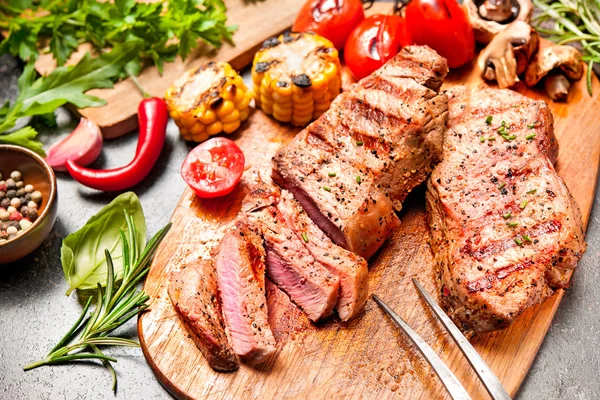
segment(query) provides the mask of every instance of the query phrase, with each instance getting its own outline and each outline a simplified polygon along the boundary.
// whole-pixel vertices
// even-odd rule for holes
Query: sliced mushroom
[[[544,83],[548,96],[555,101],[562,101],[566,100],[570,86],[569,80],[579,80],[583,74],[582,57],[580,51],[573,47],[564,45],[558,45],[544,39],[540,45],[539,52],[535,55],[526,71],[525,78],[526,85],[530,87],[535,85],[544,78]]]
[[[496,80],[500,88],[505,88],[513,86],[519,80],[518,75],[525,72],[530,61],[537,50],[539,43],[539,37],[537,33],[530,25],[523,21],[515,21],[504,30],[497,35],[480,54],[478,60],[478,65],[482,73],[483,78],[487,80]]]
[[[483,44],[488,44],[499,33],[504,30],[515,20],[529,22],[531,18],[533,10],[532,0],[464,0],[463,4],[469,17],[470,22],[473,28],[476,41]]]

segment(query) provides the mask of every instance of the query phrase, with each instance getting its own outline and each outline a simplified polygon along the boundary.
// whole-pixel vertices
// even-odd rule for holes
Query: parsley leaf
[[[165,62],[172,62],[177,55],[185,59],[201,42],[218,49],[224,41],[232,42],[232,34],[237,28],[233,26],[227,26],[226,7],[222,0],[170,0],[154,2],[137,2],[133,0],[121,0],[101,2],[90,0],[51,1],[46,0],[9,0],[7,6],[0,6],[0,28],[8,31],[8,35],[0,43],[0,54],[9,53],[28,61],[38,57],[38,46],[49,41],[49,50],[59,66],[65,64],[80,43],[86,42],[91,43],[98,52],[131,41],[142,41],[143,45],[136,57],[128,67],[128,71],[141,71],[143,65],[150,62],[162,73]],[[27,14],[32,12],[43,17],[27,18]]]

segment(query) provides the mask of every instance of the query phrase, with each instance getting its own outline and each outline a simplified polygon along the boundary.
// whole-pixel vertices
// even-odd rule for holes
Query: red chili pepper
[[[81,167],[69,159],[66,163],[67,170],[76,181],[88,187],[104,191],[121,191],[129,188],[141,182],[148,174],[157,161],[163,147],[166,135],[166,128],[168,120],[168,113],[167,108],[163,100],[158,98],[149,98],[142,101],[138,108],[139,136],[135,157],[127,166],[109,170],[97,170]]]

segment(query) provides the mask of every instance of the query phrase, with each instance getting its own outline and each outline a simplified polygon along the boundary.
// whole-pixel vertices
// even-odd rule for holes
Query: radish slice
[[[102,135],[99,127],[94,122],[82,117],[80,123],[71,134],[64,139],[52,145],[48,151],[46,160],[51,167],[58,171],[67,171],[65,164],[67,160],[72,160],[77,164],[81,166],[87,166],[97,159],[100,154],[103,143]]]

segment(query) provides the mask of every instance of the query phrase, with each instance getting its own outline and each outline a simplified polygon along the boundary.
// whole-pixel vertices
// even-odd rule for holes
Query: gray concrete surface
[[[36,252],[17,263],[0,267],[0,399],[112,399],[109,375],[103,367],[92,363],[45,367],[23,373],[22,366],[43,357],[78,316],[81,308],[73,294],[69,299],[64,295],[66,288],[60,261],[61,240],[80,226],[113,198],[113,194],[102,194],[82,187],[63,174],[58,174],[59,208],[58,220],[50,236]],[[597,196],[588,232],[589,247],[573,279],[572,289],[568,291],[531,370],[518,395],[518,399],[600,399],[600,381],[597,374],[600,369],[600,312],[600,274],[598,262],[600,254],[600,196]],[[171,123],[168,129],[168,138],[159,162],[145,182],[134,188],[144,207],[150,234],[167,223],[184,187],[179,172],[181,162],[189,150],[188,146],[179,140],[176,126]],[[161,399],[170,397],[154,377],[139,349],[115,348],[106,351],[119,360],[116,366],[119,382],[117,399]],[[106,143],[100,159],[95,163],[96,167],[109,168],[121,165],[134,153],[137,136],[132,134]],[[0,57],[0,101],[15,96],[19,66],[11,57]],[[42,136],[43,142],[48,143],[71,130],[77,122],[62,112],[59,119],[62,127]],[[135,322],[123,328],[122,335],[136,337]]]

